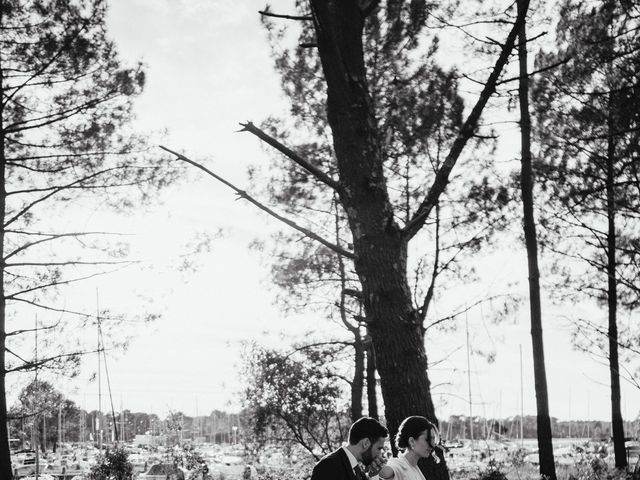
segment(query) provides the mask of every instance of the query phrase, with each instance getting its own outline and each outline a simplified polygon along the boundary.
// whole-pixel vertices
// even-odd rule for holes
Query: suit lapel
[[[344,450],[341,447],[338,451],[338,455],[340,458],[344,467],[346,476],[345,478],[352,480],[358,480],[352,467],[348,457]]]

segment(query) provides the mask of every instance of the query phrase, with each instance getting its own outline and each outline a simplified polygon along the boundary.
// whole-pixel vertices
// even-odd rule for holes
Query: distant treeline
[[[459,415],[440,421],[441,436],[448,441],[471,438],[480,439],[506,439],[527,438],[537,438],[537,421],[536,416],[517,416],[500,419],[474,416],[472,422],[468,416]],[[581,420],[561,421],[552,417],[551,422],[553,437],[558,438],[591,438],[601,440],[608,440],[611,436],[611,422],[595,420]],[[624,430],[629,437],[638,438],[640,434],[640,420],[625,421]]]
[[[191,440],[218,443],[234,443],[240,441],[244,431],[240,424],[242,416],[216,410],[207,415],[191,417],[179,412],[170,412],[164,419],[157,415],[127,410],[112,413],[110,412],[86,411],[67,401],[62,407],[47,409],[42,409],[37,416],[30,414],[22,414],[14,409],[9,421],[10,437],[14,448],[33,447],[37,441],[43,451],[56,450],[59,443],[81,443],[85,442],[96,443],[99,439],[99,431],[102,430],[102,441],[109,442],[117,437],[121,441],[132,442],[137,435],[162,435],[170,442],[177,443],[178,439],[185,441]]]
[[[118,412],[85,411],[69,400],[61,398],[59,402],[42,402],[37,416],[28,410],[17,405],[10,411],[9,428],[13,447],[32,446],[38,441],[42,450],[56,450],[59,443],[98,442],[99,430],[103,431],[102,438],[106,443],[117,436],[120,441],[132,442],[137,435],[163,435],[170,444],[179,441],[201,441],[215,443],[244,443],[247,434],[252,431],[252,421],[245,411],[238,414],[215,410],[209,414],[192,417],[178,411],[170,411],[163,419],[155,414],[125,410]],[[450,442],[461,439],[518,439],[521,435],[525,438],[536,438],[536,416],[517,416],[500,419],[475,416],[471,422],[469,416],[455,415],[439,422],[442,438]],[[611,422],[592,420],[560,421],[556,418],[550,418],[554,438],[589,438],[605,441],[611,437]],[[640,438],[640,419],[625,422],[625,431],[628,437]]]

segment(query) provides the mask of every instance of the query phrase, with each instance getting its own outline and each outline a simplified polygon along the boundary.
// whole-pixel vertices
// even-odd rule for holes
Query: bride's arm
[[[386,480],[393,479],[395,475],[393,469],[388,465],[386,465],[382,467],[383,468],[379,471],[378,475],[381,479]]]

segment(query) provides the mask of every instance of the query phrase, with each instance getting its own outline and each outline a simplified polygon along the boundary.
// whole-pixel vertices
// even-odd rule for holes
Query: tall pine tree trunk
[[[485,105],[495,89],[496,82],[512,49],[522,16],[518,17],[503,46],[480,97],[463,125],[424,199],[411,222],[401,229],[396,222],[383,171],[383,152],[381,138],[367,82],[363,48],[363,29],[366,16],[377,6],[377,1],[339,0],[310,0],[311,16],[314,23],[317,46],[327,87],[327,118],[332,131],[333,145],[337,163],[340,202],[346,213],[352,236],[354,267],[360,281],[365,315],[375,350],[387,425],[392,435],[392,450],[397,450],[393,438],[403,418],[412,415],[422,415],[437,423],[431,394],[422,318],[414,303],[407,279],[407,243],[421,228],[448,182],[450,173],[468,140],[473,136]],[[524,12],[529,3],[524,0]]]
[[[361,282],[365,313],[375,350],[385,408],[387,425],[392,433],[396,432],[401,421],[409,415],[423,415],[436,422],[427,370],[427,361],[421,322],[413,304],[407,278],[407,242],[394,218],[383,172],[382,150],[367,83],[363,55],[362,39],[364,16],[355,0],[332,2],[324,0],[312,0],[311,4],[317,37],[317,43],[327,84],[327,114],[332,131],[340,181],[343,188],[340,194],[341,202],[346,212],[353,237],[354,267]]]
[[[519,58],[519,96],[521,131],[521,184],[524,218],[524,232],[528,263],[530,306],[532,346],[533,355],[535,388],[537,411],[537,430],[540,473],[550,479],[555,480],[556,476],[553,451],[551,426],[548,403],[548,396],[543,341],[542,318],[539,280],[540,276],[538,264],[536,230],[533,199],[533,177],[530,144],[531,132],[531,125],[529,109],[529,91],[526,38],[526,21],[520,29],[518,50]],[[518,9],[522,9],[522,0],[518,0]]]
[[[621,408],[621,399],[618,352],[617,307],[616,247],[615,215],[616,211],[614,186],[615,178],[615,123],[614,119],[616,102],[612,100],[614,93],[609,93],[608,126],[609,131],[607,148],[606,171],[606,187],[608,230],[607,236],[608,316],[609,365],[611,384],[611,396],[612,428],[615,459],[615,467],[624,469],[627,465],[624,435],[624,429]]]

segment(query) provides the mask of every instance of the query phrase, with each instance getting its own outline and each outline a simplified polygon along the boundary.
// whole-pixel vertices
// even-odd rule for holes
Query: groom
[[[368,478],[364,472],[361,463],[365,468],[373,463],[375,459],[379,457],[389,431],[374,418],[363,417],[352,424],[349,431],[349,444],[323,457],[315,466],[312,473],[311,480],[364,480]]]

